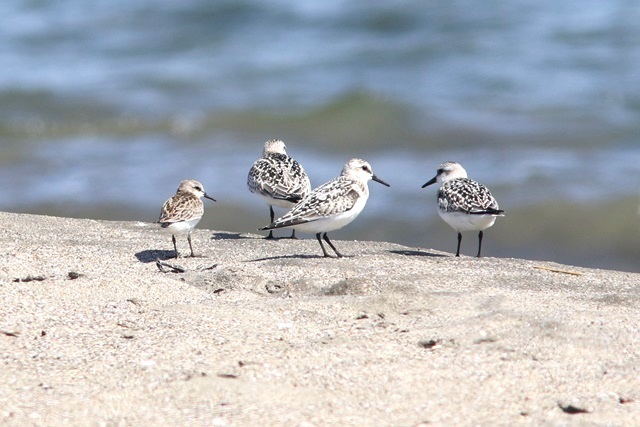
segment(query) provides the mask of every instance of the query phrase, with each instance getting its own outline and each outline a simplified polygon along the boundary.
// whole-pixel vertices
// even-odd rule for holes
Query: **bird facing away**
[[[269,205],[270,213],[270,221],[273,222],[275,215],[273,206],[290,209],[307,195],[311,190],[310,180],[301,165],[294,159],[288,156],[286,152],[286,147],[283,141],[278,139],[265,141],[262,158],[254,162],[248,174],[247,185],[250,191],[257,195]],[[273,239],[273,233],[271,229],[266,239]],[[295,239],[295,229],[290,237]]]
[[[325,257],[330,257],[321,241],[323,237],[338,257],[344,257],[335,247],[329,239],[327,232],[342,228],[354,220],[363,209],[369,196],[368,182],[372,179],[388,187],[387,183],[375,176],[369,163],[361,159],[351,159],[345,164],[340,175],[315,189],[297,204],[286,214],[260,230],[268,230],[287,227],[307,233],[315,233]]]
[[[466,170],[459,164],[455,162],[445,162],[438,167],[437,175],[422,186],[424,188],[437,182],[442,183],[437,195],[438,211],[440,217],[458,233],[458,240],[456,256],[459,257],[463,231],[479,231],[479,243],[477,257],[481,257],[481,249],[484,230],[492,226],[495,222],[497,216],[504,216],[504,211],[499,209],[499,205],[486,186],[468,178]]]
[[[178,258],[178,252],[176,242],[176,235],[187,235],[188,240],[191,253],[191,258],[195,256],[192,245],[191,236],[191,232],[203,216],[204,210],[204,206],[201,198],[203,197],[216,201],[206,193],[201,183],[195,180],[184,180],[180,184],[175,194],[163,204],[158,222],[161,227],[171,233],[175,252],[175,258]]]

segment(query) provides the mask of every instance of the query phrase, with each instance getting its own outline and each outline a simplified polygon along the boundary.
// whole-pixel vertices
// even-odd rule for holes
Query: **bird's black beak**
[[[215,202],[217,201],[217,200],[205,193],[203,196],[204,197]]]
[[[372,179],[375,181],[384,185],[388,187],[390,187],[390,185],[381,179],[374,175],[373,174]]]
[[[421,188],[424,188],[437,182],[437,176],[436,176],[424,184]]]

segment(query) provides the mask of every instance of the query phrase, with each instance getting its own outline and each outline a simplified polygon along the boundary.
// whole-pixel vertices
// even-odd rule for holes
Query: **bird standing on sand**
[[[361,159],[352,159],[346,163],[339,176],[315,189],[297,204],[293,208],[290,212],[260,230],[269,230],[287,227],[307,233],[315,233],[325,257],[330,257],[322,242],[322,238],[326,241],[338,257],[343,257],[328,238],[327,232],[342,228],[354,220],[364,208],[369,196],[368,182],[372,179],[388,187],[390,185],[375,176],[369,163]]]
[[[201,183],[195,180],[184,180],[180,184],[175,194],[163,204],[158,222],[162,228],[171,233],[175,252],[175,258],[178,258],[178,253],[175,234],[182,235],[186,234],[191,253],[191,258],[195,256],[192,245],[191,237],[191,233],[202,217],[204,212],[204,206],[201,198],[203,197],[216,201],[206,193]]]
[[[273,222],[275,215],[273,206],[290,209],[307,195],[311,190],[310,180],[301,165],[294,159],[288,156],[284,142],[278,139],[268,140],[264,145],[263,157],[254,162],[248,174],[247,185],[251,192],[258,195],[269,205],[270,213],[270,221]],[[273,239],[273,233],[270,229],[267,239]],[[295,228],[290,238],[295,238]]]
[[[421,187],[424,188],[437,182],[442,183],[438,193],[438,212],[441,218],[453,228],[458,234],[458,240],[456,256],[459,257],[462,238],[461,231],[479,231],[479,243],[477,257],[481,257],[481,249],[484,230],[492,226],[495,222],[497,216],[504,216],[504,211],[500,209],[498,204],[486,186],[468,178],[466,170],[459,164],[455,162],[446,162],[438,166],[437,175]]]

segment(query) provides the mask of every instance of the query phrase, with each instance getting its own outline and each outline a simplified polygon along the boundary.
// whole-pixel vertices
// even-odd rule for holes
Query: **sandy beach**
[[[11,426],[128,426],[282,426],[555,425],[623,426],[640,425],[640,274],[590,269],[529,260],[461,257],[424,248],[411,248],[388,242],[341,241],[339,232],[330,236],[340,251],[353,257],[325,260],[315,239],[264,241],[260,235],[196,229],[193,236],[194,250],[203,257],[168,259],[173,253],[171,239],[152,223],[114,222],[0,213],[0,301],[3,309],[0,318],[0,424]],[[179,250],[188,254],[187,239],[178,239]]]

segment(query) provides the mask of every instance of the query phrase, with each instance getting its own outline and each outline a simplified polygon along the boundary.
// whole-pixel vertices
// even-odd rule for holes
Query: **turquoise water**
[[[640,31],[640,4],[627,1],[544,1],[488,2],[458,1],[434,3],[415,1],[345,2],[329,1],[98,1],[62,0],[55,2],[7,0],[2,6],[0,89],[0,210],[119,219],[156,220],[158,208],[183,178],[198,178],[220,202],[209,207],[202,226],[247,232],[265,224],[267,209],[245,189],[246,173],[267,139],[281,137],[317,186],[336,175],[349,157],[369,159],[376,173],[393,185],[389,189],[371,183],[372,195],[362,216],[352,225],[335,234],[335,238],[373,238],[450,251],[455,250],[455,233],[436,216],[434,189],[420,189],[443,160],[462,162],[470,176],[488,185],[506,213],[487,234],[485,254],[555,260],[582,265],[640,271]],[[476,237],[467,235],[462,253],[475,254]]]

